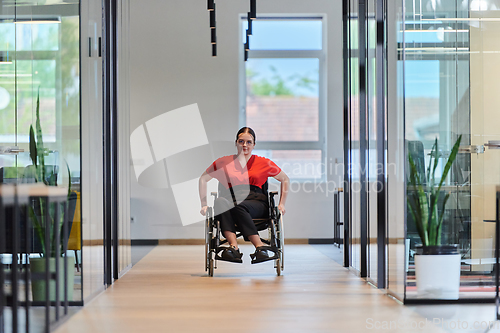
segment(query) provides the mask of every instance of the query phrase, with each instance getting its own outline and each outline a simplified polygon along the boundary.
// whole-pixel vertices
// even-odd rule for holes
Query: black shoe
[[[265,246],[260,246],[262,247],[257,247],[254,253],[249,255],[252,259],[251,263],[253,264],[262,262],[270,260],[274,258],[274,256],[272,257],[270,257],[266,248],[269,248]]]
[[[222,250],[221,256],[217,255],[218,258],[215,259],[221,260],[238,263],[242,263],[243,262],[241,258],[243,254],[237,249],[236,248],[231,246],[231,247],[218,248]]]

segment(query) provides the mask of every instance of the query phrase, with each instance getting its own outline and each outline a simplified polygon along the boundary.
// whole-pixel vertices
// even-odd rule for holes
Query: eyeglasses
[[[250,140],[246,141],[242,139],[238,139],[240,140],[237,140],[237,143],[242,146],[246,143],[249,147],[250,146],[254,144],[253,141]]]

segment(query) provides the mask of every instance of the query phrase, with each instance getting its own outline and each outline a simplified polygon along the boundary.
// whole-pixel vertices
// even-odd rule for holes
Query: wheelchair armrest
[[[271,191],[273,192],[269,192],[270,197],[275,197],[273,196],[278,194],[278,191]]]
[[[217,198],[218,194],[218,192],[211,192],[211,195],[215,197],[213,198]]]

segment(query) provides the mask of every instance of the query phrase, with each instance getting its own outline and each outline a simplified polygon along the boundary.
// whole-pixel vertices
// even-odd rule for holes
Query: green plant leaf
[[[438,143],[437,137],[431,151],[431,158],[429,162],[429,163],[434,162],[433,165],[432,174],[428,176],[432,177],[431,178],[429,183],[431,191],[434,189],[435,181],[435,172],[437,168],[439,160]]]
[[[38,218],[35,213],[33,207],[30,205],[28,205],[28,212],[31,219],[32,220],[35,231],[39,239],[41,246],[43,255],[45,256],[45,233],[42,224],[38,219]]]
[[[418,172],[415,164],[411,154],[409,154],[410,174],[410,182],[413,187],[413,194],[408,198],[411,200],[408,200],[414,213],[416,226],[424,246],[427,246],[429,237],[428,236],[428,229],[427,224],[428,216],[427,201],[427,197],[423,188],[422,184],[422,180]]]
[[[434,150],[437,144],[437,140],[436,140],[431,149],[431,158],[430,158],[428,166],[426,171],[427,183],[430,186],[431,165],[432,165],[432,153]]]
[[[71,193],[71,173],[69,165],[67,162],[68,161],[65,161],[67,169],[68,175],[68,192],[67,196],[69,200],[69,198]]]
[[[462,135],[460,135],[454,145],[451,152],[444,169],[442,175],[437,191],[439,191],[440,190],[455,159],[458,153],[459,146],[461,141]]]
[[[37,157],[38,155],[37,150],[35,137],[34,130],[32,125],[30,125],[29,136],[29,148],[30,152],[29,153],[32,163],[36,168],[37,164]]]
[[[436,245],[441,245],[441,234],[442,224],[444,217],[444,215],[446,204],[450,196],[450,193],[447,193],[444,198],[441,211],[442,213],[439,217],[437,232],[436,243]]]
[[[428,229],[429,245],[438,245],[440,244],[436,244],[436,238],[438,226],[438,216],[436,194],[435,193],[431,194],[430,199],[429,210],[430,210],[429,214]]]
[[[46,177],[45,176],[45,164],[44,160],[45,156],[45,152],[42,135],[42,130],[40,120],[40,94],[39,89],[38,87],[38,92],[36,108],[36,126],[37,148],[37,154],[40,166],[41,167],[36,169],[39,170],[39,179],[40,179],[45,182]]]

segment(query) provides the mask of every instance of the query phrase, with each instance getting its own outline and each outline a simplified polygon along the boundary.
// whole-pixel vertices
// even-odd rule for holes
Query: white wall
[[[248,11],[249,1],[217,0],[217,27],[218,57],[211,57],[209,15],[206,9],[206,1],[185,0],[179,1],[143,0],[132,0],[130,12],[130,64],[131,94],[130,125],[131,131],[152,118],[171,110],[195,103],[199,106],[209,141],[233,140],[238,127],[238,57],[241,46],[239,42],[239,15]],[[326,14],[328,26],[328,59],[327,63],[328,87],[328,163],[342,163],[342,106],[342,1],[320,0],[299,1],[283,0],[258,1],[257,13]],[[131,215],[134,219],[131,228],[132,239],[163,239],[204,238],[203,223],[182,227],[171,189],[146,188],[138,184],[136,177],[132,172],[131,183]],[[326,183],[322,185],[323,192],[310,183],[297,193],[290,193],[285,220],[286,238],[333,238],[333,193],[325,194]],[[343,169],[340,165],[337,172],[329,176],[329,180],[339,184]],[[208,165],[197,166],[200,175]],[[335,184],[329,183],[330,190],[334,188]]]

